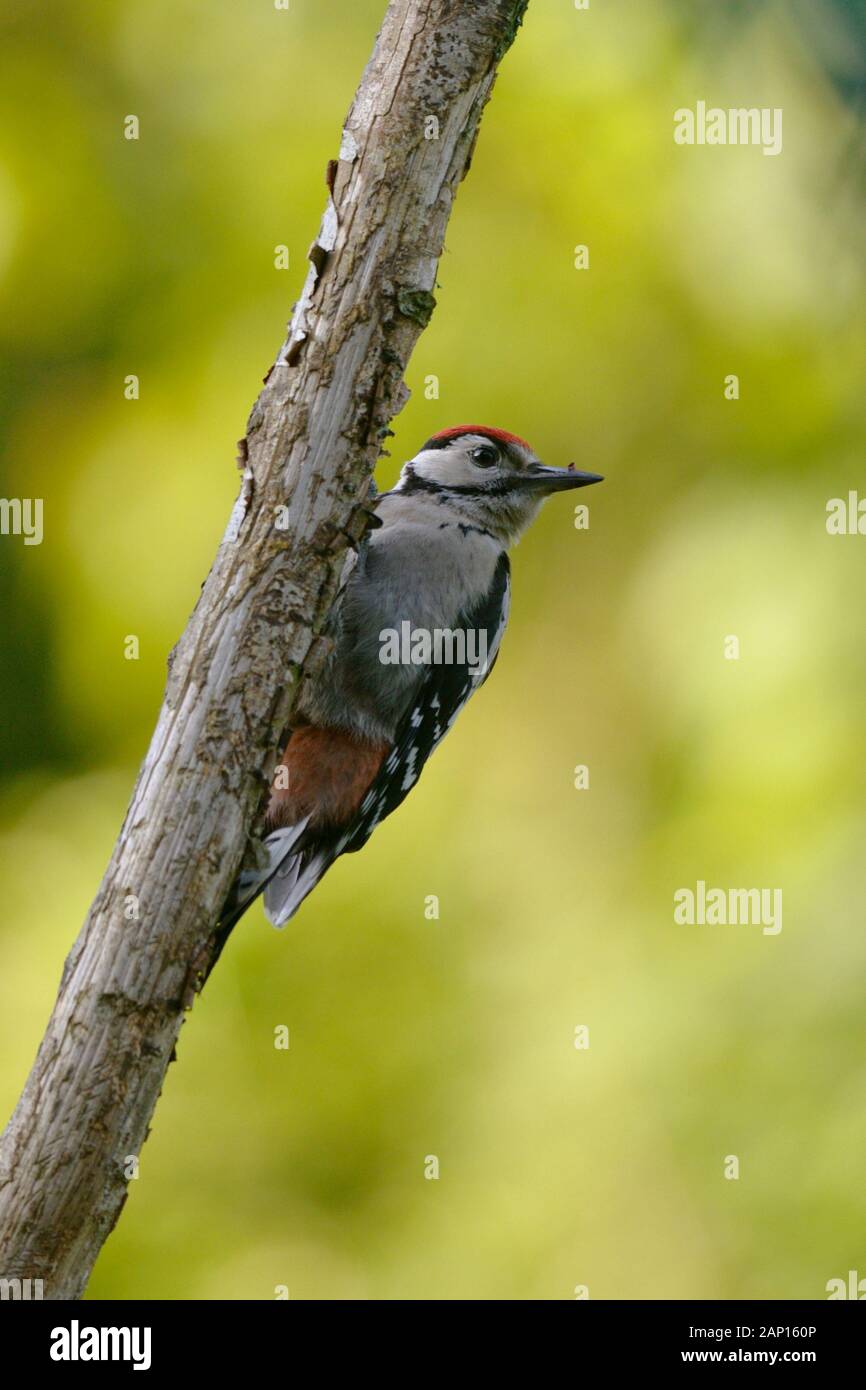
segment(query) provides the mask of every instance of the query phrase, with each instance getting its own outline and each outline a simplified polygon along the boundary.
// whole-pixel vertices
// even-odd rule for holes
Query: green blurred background
[[[825,502],[863,484],[863,282],[859,245],[865,17],[863,4],[740,4],[536,0],[504,66],[449,231],[436,313],[409,366],[412,400],[399,418],[380,486],[433,430],[468,418],[525,434],[546,460],[600,470],[588,531],[575,530],[571,502],[555,498],[514,555],[514,613],[495,676],[463,715],[412,795],[361,854],[341,860],[283,935],[251,911],[186,1024],[126,1208],[89,1285],[93,1298],[268,1299],[284,1284],[293,1298],[568,1299],[584,1284],[593,1298],[824,1298],[827,1280],[866,1270],[864,936],[865,537],[828,537]],[[162,695],[166,660],[206,575],[237,489],[234,443],[280,342],[323,206],[323,173],[384,9],[383,0],[211,2],[86,0],[53,11],[7,0],[2,21],[0,185],[3,495],[45,498],[44,544],[0,537],[3,650],[0,815],[0,1109],[12,1111],[54,1000],[61,965],[103,873]],[[672,894],[697,881],[784,889],[784,930],[675,926]],[[672,112],[696,103],[783,107],[784,149],[676,147]],[[128,113],[142,122],[139,142],[122,139]],[[139,635],[141,659],[124,660],[125,635]],[[124,399],[124,377],[140,376],[140,400]],[[739,636],[740,661],[724,660],[726,635]],[[574,789],[575,765],[589,765],[590,789]],[[727,374],[740,376],[740,400],[724,399]],[[277,244],[290,247],[290,270],[274,269]],[[277,1025],[290,1027],[290,1051],[274,1049]],[[440,896],[439,921],[424,918],[428,894]],[[425,1156],[439,1157],[439,1181],[425,1180]],[[580,243],[590,247],[590,269],[573,268]],[[424,398],[427,375],[439,376],[440,399]],[[723,1177],[729,1154],[740,1159],[739,1181]]]

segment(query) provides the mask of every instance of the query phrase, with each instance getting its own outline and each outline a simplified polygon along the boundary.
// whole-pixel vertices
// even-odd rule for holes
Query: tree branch
[[[214,928],[248,842],[299,682],[312,668],[347,544],[363,536],[370,479],[390,420],[407,398],[401,374],[432,308],[436,269],[457,185],[465,173],[498,62],[512,41],[529,0],[392,0],[346,122],[339,158],[328,166],[328,203],[286,341],[252,410],[241,450],[243,485],[212,569],[173,658],[158,723],[105,877],[65,966],[56,1004],[23,1094],[0,1144],[0,1276],[43,1279],[46,1299],[78,1298],[127,1197],[125,1167],[143,1144],[179,1030],[214,953]]]

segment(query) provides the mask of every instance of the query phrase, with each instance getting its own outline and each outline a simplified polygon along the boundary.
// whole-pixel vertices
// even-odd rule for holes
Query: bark
[[[41,1278],[48,1300],[78,1298],[127,1197],[127,1159],[139,1154],[180,1029],[213,955],[215,923],[250,839],[298,683],[321,654],[317,635],[329,611],[346,546],[363,535],[370,478],[391,419],[407,398],[401,374],[432,309],[436,270],[457,185],[465,173],[498,62],[512,41],[528,0],[392,0],[344,128],[339,158],[328,166],[328,202],[287,338],[252,410],[241,447],[242,487],[214,564],[175,652],[156,729],[105,877],[64,967],[58,998],[25,1090],[0,1144],[0,1278]]]

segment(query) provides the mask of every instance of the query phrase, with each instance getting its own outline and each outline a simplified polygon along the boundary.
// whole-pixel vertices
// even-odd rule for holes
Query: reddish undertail
[[[366,742],[346,733],[306,725],[296,730],[292,735],[277,769],[266,817],[267,830],[291,827],[306,817],[311,830],[318,830],[348,824],[357,812],[363,797],[371,785],[389,749],[386,742]]]
[[[292,916],[341,851],[341,829],[352,823],[390,748],[389,743],[365,741],[341,732],[304,725],[293,732],[276,770],[266,817],[268,864],[262,869],[242,872],[215,934],[215,947],[205,977],[210,974],[235,923],[259,894],[264,893],[265,914],[274,926],[282,927]]]

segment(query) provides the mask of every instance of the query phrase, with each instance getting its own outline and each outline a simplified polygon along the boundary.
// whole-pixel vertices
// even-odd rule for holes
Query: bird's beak
[[[572,463],[566,468],[557,468],[535,463],[521,478],[522,484],[528,488],[548,493],[581,487],[603,481],[602,475],[577,470]]]

